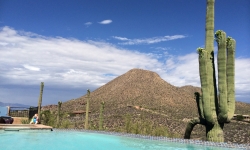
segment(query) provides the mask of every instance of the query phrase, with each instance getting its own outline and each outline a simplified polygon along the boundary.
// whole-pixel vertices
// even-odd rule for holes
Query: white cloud
[[[129,39],[125,37],[113,36],[113,38],[119,40],[123,41],[122,43],[118,43],[124,45],[132,45],[147,44],[151,44],[167,41],[179,39],[185,38],[188,36],[180,35],[172,35],[174,36],[170,36],[154,37],[150,38],[138,39]]]
[[[123,37],[114,36],[112,37],[118,40],[124,41],[128,41],[130,39]]]
[[[102,24],[108,24],[112,23],[112,20],[104,20],[98,23]]]
[[[20,32],[8,27],[5,27],[0,30],[0,44],[0,51],[1,55],[0,62],[0,85],[37,85],[42,81],[51,85],[51,86],[72,87],[94,87],[96,88],[104,84],[133,68],[140,68],[150,70],[158,73],[163,79],[172,84],[178,86],[189,85],[200,86],[198,66],[198,53],[193,53],[181,56],[171,56],[169,53],[165,62],[161,62],[157,59],[159,56],[153,53],[147,54],[118,48],[108,43],[92,41],[82,41],[75,39],[68,39],[60,37],[45,37],[30,33]],[[249,76],[250,72],[250,58],[236,58],[235,62],[236,64],[236,93],[238,97],[249,97],[250,89],[250,80]]]
[[[168,82],[176,86],[182,86],[187,85],[200,86],[199,74],[198,69],[198,57],[196,53],[193,53],[182,56],[172,56],[170,55],[168,59],[166,61],[166,70],[167,72],[162,74],[161,76]]]
[[[3,80],[2,84],[6,83],[9,84],[36,84],[42,81],[46,82],[50,82],[50,84],[59,85],[67,85],[79,87],[86,83],[92,86],[99,86],[104,83],[105,83],[114,78],[114,76],[106,76],[102,74],[113,74],[116,76],[120,75],[133,68],[141,68],[154,69],[156,67],[161,68],[162,64],[156,60],[153,56],[149,56],[145,54],[117,48],[110,44],[101,42],[89,41],[80,41],[76,39],[69,39],[58,37],[54,37],[30,36],[30,34],[24,34],[5,26],[0,32],[0,43],[8,43],[6,44],[0,45],[0,51],[1,55],[0,64],[0,79]]]
[[[86,22],[85,25],[88,26],[92,25],[92,22]]]
[[[40,71],[40,68],[32,66],[26,64],[24,65],[23,66],[23,67],[29,70],[34,71]]]
[[[3,46],[9,45],[7,44],[9,43],[0,42],[0,45]]]
[[[168,59],[166,61],[166,66],[165,68],[167,72],[163,72],[161,73],[159,72],[163,79],[172,84],[178,86],[189,85],[198,86],[200,87],[199,65],[198,58],[198,54],[196,53],[192,53],[182,56],[172,56],[170,55]],[[249,103],[250,101],[250,80],[249,76],[250,72],[250,58],[236,58],[235,61],[235,79],[236,99],[239,98],[243,97],[246,102],[247,98]],[[217,69],[217,56],[215,56],[215,65],[217,82],[218,82]]]
[[[235,82],[236,82],[235,84],[237,91],[250,94],[250,76],[249,78],[250,72],[250,58],[238,58],[237,60],[236,58],[235,66],[236,64],[235,71]],[[249,103],[250,101],[250,96],[249,98]]]

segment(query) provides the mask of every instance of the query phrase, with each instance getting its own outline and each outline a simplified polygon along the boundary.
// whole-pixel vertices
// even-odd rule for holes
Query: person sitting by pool
[[[32,119],[30,123],[31,124],[38,124],[39,118],[38,119],[38,114],[35,114]]]

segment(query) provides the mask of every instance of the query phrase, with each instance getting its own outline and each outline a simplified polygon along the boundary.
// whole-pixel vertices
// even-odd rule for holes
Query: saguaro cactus
[[[218,44],[218,55],[217,59],[218,65],[218,84],[219,98],[218,100],[217,91],[216,80],[214,62],[214,53],[213,46],[214,40],[214,0],[207,0],[206,27],[206,40],[205,49],[201,48],[198,48],[199,58],[199,67],[201,86],[202,95],[196,91],[195,96],[198,108],[199,118],[195,118],[189,121],[186,130],[184,138],[190,138],[191,133],[193,128],[196,124],[203,124],[206,128],[206,136],[208,141],[220,142],[224,142],[223,129],[225,123],[229,123],[233,116],[235,109],[235,99],[234,74],[235,66],[234,62],[235,44],[235,40],[231,38],[226,38],[226,32],[219,30],[215,33],[216,40]]]
[[[58,103],[58,107],[57,120],[57,127],[59,127],[60,121],[60,115],[62,102],[60,100]]]
[[[10,116],[10,106],[7,106],[7,116]]]
[[[218,65],[218,77],[219,97],[219,104],[218,102],[219,107],[218,118],[219,122],[223,123],[224,122],[230,122],[230,121],[234,114],[235,108],[235,47],[236,41],[230,37],[226,38],[226,34],[223,30],[218,30],[215,34],[216,40],[218,44],[218,61],[217,59]]]
[[[99,123],[99,130],[103,130],[103,112],[105,103],[103,100],[101,103],[100,110]]]
[[[90,94],[90,90],[88,88],[87,93],[87,98],[86,111],[85,124],[85,128],[87,131],[88,127],[88,121],[89,107]]]
[[[44,86],[44,82],[41,82],[40,90],[40,94],[38,102],[38,117],[40,120],[41,116],[41,110],[42,100],[43,90]]]

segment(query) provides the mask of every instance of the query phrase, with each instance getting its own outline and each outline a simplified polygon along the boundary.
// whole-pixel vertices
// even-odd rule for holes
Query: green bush
[[[42,124],[54,127],[56,126],[56,115],[51,113],[49,110],[46,110],[41,113],[41,118]]]
[[[22,119],[21,122],[23,124],[29,124],[30,123],[29,119]]]
[[[237,121],[241,121],[245,119],[244,118],[242,115],[237,115],[236,118]]]
[[[125,131],[128,133],[132,132],[131,131],[131,115],[127,114],[125,118]]]
[[[169,136],[168,132],[168,128],[167,127],[160,126],[156,127],[153,131],[153,135],[156,136]]]
[[[52,111],[46,110],[41,113],[41,118],[42,124],[54,127],[55,128],[69,128],[71,125],[71,124],[69,120],[67,118],[68,114],[64,112],[65,113],[60,113],[60,121],[58,125],[57,120],[57,114],[55,113],[50,112]],[[72,124],[73,127],[75,125],[73,124]]]
[[[70,127],[69,126],[72,124],[67,120],[63,120],[65,121],[62,121],[59,127],[60,128],[66,129]]]
[[[134,122],[131,118],[131,115],[127,114],[125,117],[125,124],[123,132],[124,131],[128,133],[131,133],[145,135],[159,136],[176,137],[180,135],[176,135],[169,133],[168,127],[164,126],[160,126],[153,123],[155,122],[149,121],[144,117],[142,115],[141,118],[138,120],[134,120]]]
[[[99,130],[97,125],[95,124],[93,120],[90,120],[89,123],[89,128],[87,129],[94,130]]]

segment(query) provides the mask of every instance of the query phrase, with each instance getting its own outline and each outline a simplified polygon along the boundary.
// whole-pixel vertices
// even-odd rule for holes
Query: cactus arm
[[[227,99],[228,105],[228,121],[227,119],[228,123],[232,118],[234,114],[235,108],[235,53],[236,41],[230,37],[228,37],[227,40],[227,85],[228,97],[227,95],[228,101]]]
[[[195,118],[191,120],[190,120],[187,125],[184,137],[184,139],[190,139],[190,136],[192,131],[195,126],[195,125],[200,124],[204,125],[205,124],[204,120],[203,120],[199,118]]]
[[[210,124],[214,124],[215,121],[214,120],[212,114],[210,99],[209,87],[208,82],[207,59],[207,52],[206,50],[202,48],[198,48],[197,50],[199,54],[199,66],[200,78],[202,94],[202,101],[204,117],[207,121]]]
[[[202,99],[199,92],[195,92],[194,95],[195,93],[195,97],[197,105],[198,111],[200,118],[205,119],[204,117],[203,108]]]
[[[217,59],[218,67],[218,85],[219,95],[218,112],[218,121],[222,123],[226,122],[227,118],[227,78],[226,74],[227,70],[226,69],[227,63],[226,56],[227,58],[226,49],[226,34],[224,31],[220,30],[217,30],[215,34],[217,45],[218,43],[218,55]]]
[[[214,44],[213,45],[214,37],[214,4],[215,0],[207,0],[206,17],[206,25],[205,29],[206,33],[205,38],[205,49],[207,50],[208,54],[211,54],[212,50],[213,52]],[[209,55],[208,57],[210,57]]]

